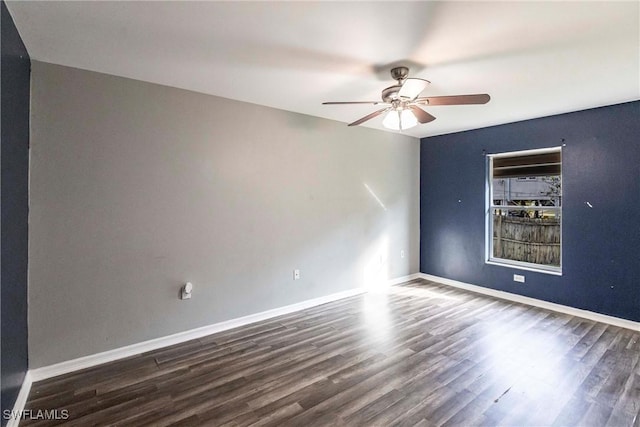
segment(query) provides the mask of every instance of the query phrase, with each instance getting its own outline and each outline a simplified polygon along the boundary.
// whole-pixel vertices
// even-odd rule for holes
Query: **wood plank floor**
[[[34,383],[26,409],[68,410],[69,418],[64,425],[205,426],[446,426],[640,426],[640,332],[487,297],[419,279],[380,293],[361,295],[97,367]],[[20,425],[53,425],[57,422],[24,420]]]

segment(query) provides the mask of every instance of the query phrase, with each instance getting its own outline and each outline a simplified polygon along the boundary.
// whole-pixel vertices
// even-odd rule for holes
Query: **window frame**
[[[498,205],[494,205],[493,190],[493,163],[494,159],[499,158],[541,154],[559,152],[561,160],[560,176],[561,188],[560,197],[563,198],[564,190],[564,183],[562,162],[563,154],[562,146],[546,148],[494,153],[486,155],[485,192],[485,264],[493,265],[554,275],[562,276],[563,258],[563,231],[562,233],[563,222],[562,203],[558,206],[545,206],[543,210],[552,210],[560,212],[560,261],[559,266],[552,266],[493,257],[493,213],[494,209],[505,209],[505,206]]]

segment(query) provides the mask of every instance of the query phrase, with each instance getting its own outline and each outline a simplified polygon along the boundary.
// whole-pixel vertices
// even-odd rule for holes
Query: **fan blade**
[[[356,121],[349,124],[347,125],[350,126],[356,126],[365,122],[386,112],[392,109],[389,107],[387,107],[374,112]]]
[[[403,83],[398,93],[398,97],[404,98],[408,98],[412,100],[416,98],[426,87],[430,82],[426,80],[422,79],[414,78],[407,78]]]
[[[436,119],[436,118],[419,107],[418,106],[410,105],[409,107],[416,117],[418,121],[422,124],[430,122]]]
[[[490,96],[487,94],[471,94],[469,95],[445,96],[428,97],[418,98],[413,102],[423,104],[427,104],[431,106],[444,105],[460,105],[481,104],[485,104],[490,101]]]
[[[378,101],[355,101],[353,102],[323,102],[322,105],[336,105],[357,104],[371,104],[375,105],[382,104],[389,104],[384,102]]]

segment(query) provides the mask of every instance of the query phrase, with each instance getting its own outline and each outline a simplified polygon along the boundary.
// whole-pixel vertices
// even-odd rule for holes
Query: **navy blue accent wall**
[[[640,322],[640,101],[627,103],[464,132],[421,139],[421,272]],[[563,276],[556,276],[485,264],[485,206],[486,154],[558,146],[563,146],[563,198],[562,251]],[[513,273],[525,274],[527,283],[521,284],[513,281]]]
[[[1,410],[12,409],[28,367],[27,340],[27,268],[28,246],[28,187],[29,143],[30,75],[30,59],[4,2],[0,2],[1,12],[1,136],[1,272],[0,276],[1,294]],[[8,421],[2,417],[2,426]]]

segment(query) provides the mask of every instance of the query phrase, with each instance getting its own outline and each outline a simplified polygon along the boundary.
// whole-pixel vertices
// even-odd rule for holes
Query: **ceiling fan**
[[[363,104],[384,105],[385,107],[359,119],[347,125],[356,126],[382,114],[387,113],[383,121],[383,126],[390,129],[401,131],[415,126],[419,123],[424,124],[437,119],[422,109],[421,105],[435,106],[444,105],[455,105],[486,104],[490,99],[489,94],[475,94],[450,96],[418,97],[430,82],[419,78],[408,78],[409,69],[405,67],[396,67],[391,69],[391,77],[399,83],[383,90],[381,95],[382,101],[324,102],[323,105]]]

